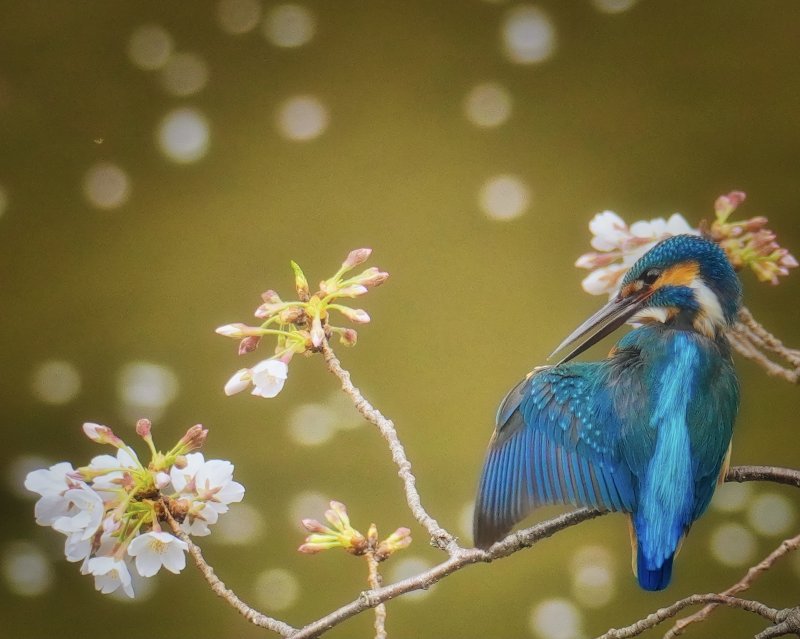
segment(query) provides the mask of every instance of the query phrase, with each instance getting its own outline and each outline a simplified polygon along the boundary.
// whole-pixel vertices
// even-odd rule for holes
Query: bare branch
[[[408,505],[415,518],[429,533],[434,544],[452,555],[459,547],[453,535],[440,526],[438,522],[429,515],[422,505],[419,493],[416,488],[416,480],[411,471],[411,464],[399,439],[393,422],[385,417],[382,413],[369,403],[351,381],[349,372],[343,369],[337,357],[325,339],[322,344],[323,353],[328,369],[340,380],[342,389],[351,399],[359,413],[368,421],[376,426],[389,445],[393,460],[398,468],[398,474],[403,481]]]
[[[368,582],[371,590],[375,590],[381,587],[382,583],[382,579],[378,569],[378,562],[373,552],[371,551],[365,555],[368,565],[369,574],[368,575]],[[375,607],[375,620],[374,624],[375,632],[375,639],[388,639],[385,628],[386,618],[386,609],[385,604],[381,603]]]
[[[730,596],[737,594],[746,590],[765,572],[769,570],[781,558],[800,547],[800,534],[792,538],[784,540],[780,545],[758,564],[749,568],[746,574],[738,581],[720,594]],[[703,621],[720,605],[712,602],[699,611],[677,621],[673,627],[664,635],[664,639],[673,639],[684,632],[686,627],[694,623]]]
[[[530,547],[562,530],[605,514],[588,508],[582,508],[539,523],[533,526],[510,534],[486,550],[457,547],[447,560],[422,573],[393,584],[361,593],[359,598],[318,620],[307,625],[294,634],[291,639],[305,639],[317,636],[359,613],[410,591],[428,588],[449,575],[471,564],[482,562],[487,563],[510,555],[524,548]],[[730,469],[725,481],[771,481],[800,487],[800,471],[774,467],[744,466]],[[679,608],[671,616],[678,613]]]
[[[729,469],[725,481],[730,482],[767,481],[796,487],[800,487],[800,470],[791,469],[771,466],[737,466]]]
[[[800,378],[800,351],[786,347],[780,340],[766,330],[761,324],[756,321],[748,309],[744,307],[740,310],[737,324],[727,333],[731,346],[744,357],[753,361],[764,369],[768,375],[780,377],[791,383],[797,383]],[[788,363],[788,367],[782,365],[769,358],[763,351],[776,355]]]
[[[777,624],[766,629],[754,637],[754,639],[771,639],[791,634],[800,636],[800,608],[796,607],[779,611],[777,617]]]
[[[707,594],[695,594],[678,601],[668,607],[662,608],[642,619],[626,627],[618,629],[611,629],[596,639],[626,639],[636,636],[676,615],[685,608],[690,606],[713,603],[719,605],[723,605],[748,611],[757,614],[774,623],[782,621],[779,616],[780,612],[757,601],[747,600],[720,594],[709,593]]]
[[[270,617],[254,609],[245,603],[216,576],[212,567],[204,560],[200,548],[193,543],[189,536],[184,533],[179,524],[173,517],[169,509],[169,505],[165,499],[163,511],[174,534],[188,545],[189,551],[194,561],[215,594],[222,598],[254,625],[265,628],[286,637],[292,636],[297,629],[279,620]]]

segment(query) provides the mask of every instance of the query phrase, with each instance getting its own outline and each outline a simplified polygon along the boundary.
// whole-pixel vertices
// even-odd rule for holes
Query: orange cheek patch
[[[696,277],[699,272],[699,267],[697,263],[693,261],[676,265],[663,273],[656,282],[654,288],[659,288],[663,286],[688,286]]]

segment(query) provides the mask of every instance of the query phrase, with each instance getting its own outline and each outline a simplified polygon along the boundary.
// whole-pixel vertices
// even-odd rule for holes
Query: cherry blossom
[[[156,574],[162,566],[171,572],[178,574],[185,567],[186,563],[184,552],[188,550],[188,546],[185,542],[166,532],[151,531],[134,538],[131,542],[127,551],[130,556],[135,557],[135,564],[137,572],[144,577],[150,577]]]

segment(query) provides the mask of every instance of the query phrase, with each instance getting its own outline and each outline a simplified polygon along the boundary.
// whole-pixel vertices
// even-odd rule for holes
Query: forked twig
[[[750,567],[742,578],[719,594],[730,596],[735,595],[748,589],[761,575],[770,570],[773,565],[784,556],[800,547],[800,535],[785,540],[757,565]],[[710,603],[700,610],[688,616],[678,620],[672,628],[664,635],[664,639],[673,639],[684,632],[687,626],[705,620],[721,604],[715,603]]]

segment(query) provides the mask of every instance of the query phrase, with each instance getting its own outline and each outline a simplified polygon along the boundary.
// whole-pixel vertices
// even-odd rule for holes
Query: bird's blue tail
[[[674,554],[669,556],[659,568],[655,569],[648,569],[647,562],[643,554],[640,546],[637,552],[637,578],[640,585],[643,589],[650,591],[659,591],[665,589],[669,584],[671,579]]]

